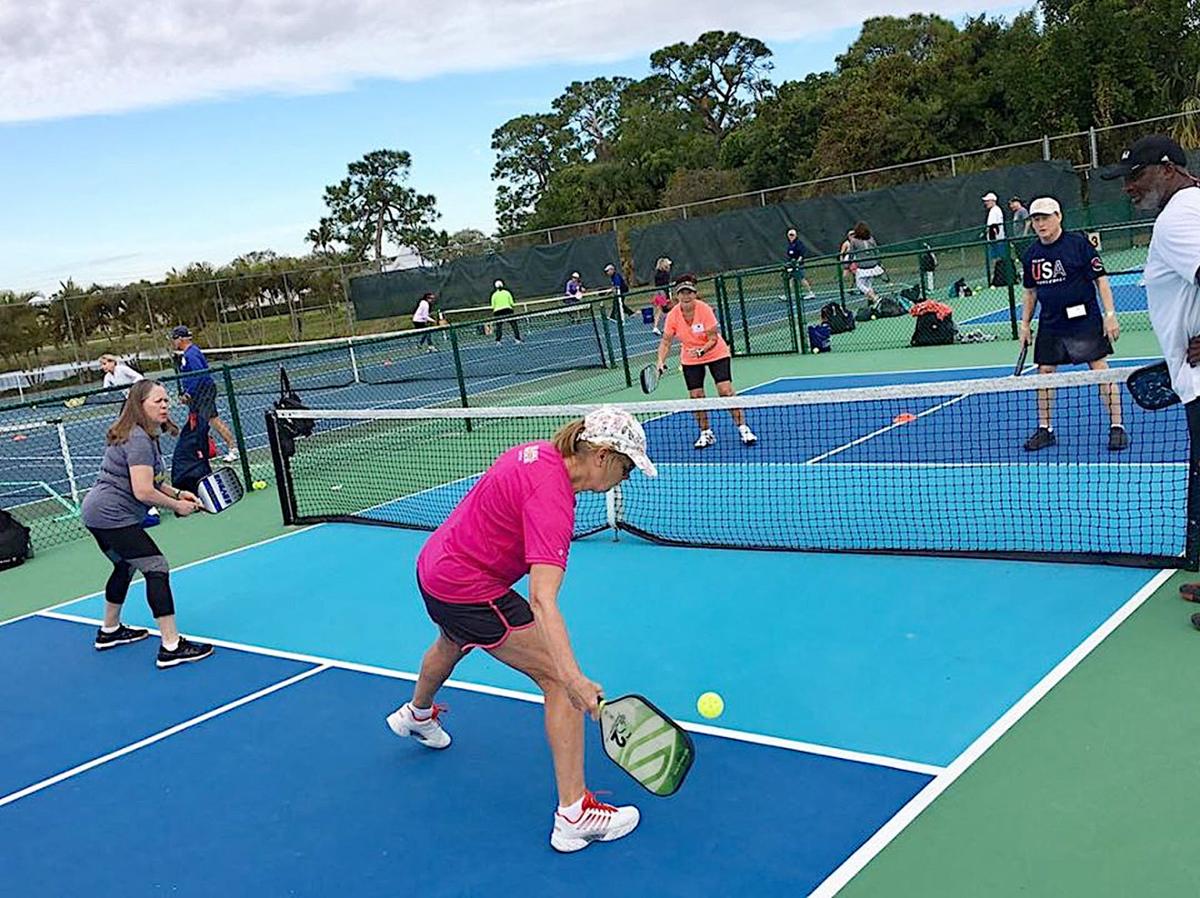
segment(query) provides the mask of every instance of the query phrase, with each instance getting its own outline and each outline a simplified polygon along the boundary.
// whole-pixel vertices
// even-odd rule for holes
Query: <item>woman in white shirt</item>
[[[103,387],[108,388],[129,386],[144,379],[143,375],[138,372],[112,354],[104,354],[99,359],[100,368],[104,372]]]
[[[436,293],[427,293],[422,296],[414,313],[412,319],[415,328],[422,329],[432,328],[436,323],[432,313],[432,305],[436,299]],[[425,346],[427,352],[437,351],[432,339],[432,335],[425,332],[417,343],[421,346]]]

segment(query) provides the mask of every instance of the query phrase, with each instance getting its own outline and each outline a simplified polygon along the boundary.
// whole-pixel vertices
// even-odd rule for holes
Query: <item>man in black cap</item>
[[[189,328],[183,324],[172,328],[171,337],[173,346],[178,355],[178,367],[184,400],[188,405],[190,410],[209,422],[225,442],[227,450],[224,460],[228,462],[236,461],[239,457],[234,438],[229,428],[220,418],[217,403],[218,390],[208,362],[203,352],[194,342]]]
[[[1173,388],[1185,404],[1190,439],[1192,476],[1200,462],[1200,275],[1200,182],[1188,171],[1186,155],[1180,145],[1166,135],[1154,134],[1141,138],[1122,154],[1119,162],[1102,172],[1103,179],[1124,178],[1124,189],[1138,210],[1157,213],[1144,272],[1149,317],[1168,366]],[[1200,497],[1191,492],[1188,504],[1189,521],[1200,521]],[[1181,595],[1192,601],[1200,601],[1200,583],[1181,586]],[[1200,613],[1192,616],[1192,624],[1200,629]]]

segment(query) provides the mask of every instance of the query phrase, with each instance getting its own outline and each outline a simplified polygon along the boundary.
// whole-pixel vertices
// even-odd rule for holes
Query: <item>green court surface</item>
[[[869,862],[839,894],[853,898],[903,898],[1043,896],[1200,896],[1200,868],[1194,862],[1189,838],[1200,796],[1194,749],[1200,742],[1200,719],[1190,687],[1200,656],[1200,638],[1187,621],[1195,607],[1179,600],[1176,589],[1189,575],[1175,574]],[[1013,342],[1003,342],[914,350],[742,359],[735,360],[735,381],[744,387],[778,377],[1011,364],[1016,354]],[[0,620],[21,615],[101,590],[110,566],[89,540],[79,540],[44,551],[26,565],[0,574]],[[176,567],[284,534],[274,490],[250,494],[234,513],[180,521],[169,519],[152,532]],[[1158,355],[1152,335],[1131,332],[1118,342],[1119,355],[1134,357]],[[654,399],[683,396],[681,378],[668,376]],[[643,397],[636,389],[592,397],[591,401],[635,401]],[[350,596],[344,613],[355,614]],[[188,596],[178,596],[182,613]]]

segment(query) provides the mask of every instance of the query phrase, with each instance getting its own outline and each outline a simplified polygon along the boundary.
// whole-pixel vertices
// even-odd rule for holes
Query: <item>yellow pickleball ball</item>
[[[254,481],[252,485],[253,489],[257,491],[266,489],[267,485],[266,481],[262,480]]]
[[[724,702],[721,696],[714,692],[706,692],[699,697],[697,701],[697,709],[701,716],[710,719],[718,717],[723,713],[724,707]]]

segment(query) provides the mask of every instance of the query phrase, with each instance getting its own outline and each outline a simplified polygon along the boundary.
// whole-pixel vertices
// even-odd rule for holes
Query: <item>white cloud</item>
[[[902,14],[917,7],[875,0],[854,4],[779,5],[778,0],[650,0],[461,0],[457,2],[358,0],[162,0],[46,0],[40,3],[0,3],[0,122],[69,117],[263,91],[322,92],[343,89],[362,77],[416,80],[444,73],[504,69],[557,60],[600,60],[637,55],[716,27],[761,36],[769,45],[856,24],[873,15]],[[920,10],[955,16],[987,8],[977,0],[923,0]]]

